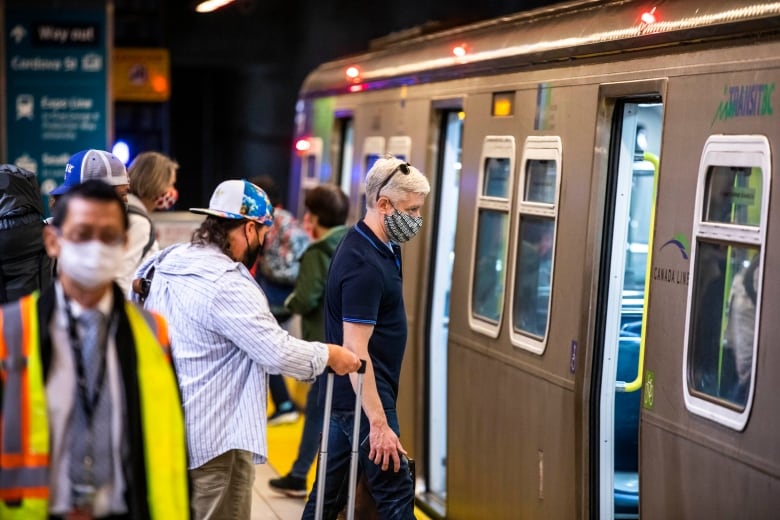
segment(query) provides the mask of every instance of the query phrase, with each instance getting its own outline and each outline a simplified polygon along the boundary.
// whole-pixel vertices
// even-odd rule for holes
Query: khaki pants
[[[255,473],[251,452],[240,450],[231,450],[188,472],[192,485],[191,507],[193,520],[227,519],[240,520],[249,520],[251,515],[252,489]]]

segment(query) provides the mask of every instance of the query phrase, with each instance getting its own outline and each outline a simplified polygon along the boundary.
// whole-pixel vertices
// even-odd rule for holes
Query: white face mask
[[[115,278],[124,255],[124,248],[123,244],[115,245],[108,245],[98,240],[93,240],[79,243],[73,242],[60,238],[60,253],[58,259],[58,269],[82,287],[88,289],[94,289],[109,282]]]

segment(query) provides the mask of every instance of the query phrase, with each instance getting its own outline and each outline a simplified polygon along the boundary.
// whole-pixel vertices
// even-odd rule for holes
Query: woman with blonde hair
[[[132,162],[128,170],[129,181],[128,208],[129,225],[128,234],[128,244],[117,281],[126,296],[129,292],[136,270],[143,260],[159,250],[155,229],[150,217],[151,211],[171,209],[179,197],[175,186],[178,163],[162,153],[152,151],[140,153]]]

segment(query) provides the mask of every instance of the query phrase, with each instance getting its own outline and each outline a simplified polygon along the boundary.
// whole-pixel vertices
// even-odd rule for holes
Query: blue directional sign
[[[36,173],[44,195],[63,181],[65,166],[69,157],[78,151],[88,148],[106,149],[108,138],[108,111],[107,15],[105,9],[79,10],[50,10],[7,6],[5,13],[5,56],[7,161]]]

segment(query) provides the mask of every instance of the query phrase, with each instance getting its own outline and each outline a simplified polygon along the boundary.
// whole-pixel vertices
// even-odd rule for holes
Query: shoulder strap
[[[142,252],[141,259],[143,259],[151,248],[156,238],[154,224],[148,214],[134,206],[130,205],[128,208],[128,214],[138,215],[144,218],[149,222],[150,228],[149,238]]]

